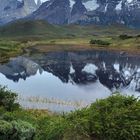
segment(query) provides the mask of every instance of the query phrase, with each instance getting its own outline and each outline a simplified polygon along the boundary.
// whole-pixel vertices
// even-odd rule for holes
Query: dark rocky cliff
[[[140,27],[140,0],[50,0],[43,4],[37,11],[32,14],[30,18],[35,19],[43,19],[47,20],[51,23],[58,24],[68,24],[72,23],[87,24],[99,24],[103,25],[118,24],[123,24],[129,26],[136,27]]]

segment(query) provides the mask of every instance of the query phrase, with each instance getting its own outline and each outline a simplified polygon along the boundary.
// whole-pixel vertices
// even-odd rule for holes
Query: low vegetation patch
[[[101,45],[109,46],[111,43],[107,41],[99,40],[92,40],[94,39],[90,40],[90,44]]]
[[[26,110],[22,109],[18,103],[16,103],[16,98],[14,98],[18,96],[5,88],[1,87],[0,90],[0,139],[3,140],[140,140],[140,120],[139,122],[140,115],[140,100],[132,96],[123,96],[118,93],[114,94],[106,99],[98,100],[89,107],[69,113],[57,114],[51,113],[47,111],[39,110]]]
[[[122,41],[123,40],[134,38],[134,36],[132,36],[125,34],[121,34],[123,35],[119,35],[119,37]]]
[[[41,103],[46,104],[53,104],[66,106],[70,106],[76,108],[81,108],[88,105],[87,103],[81,100],[79,101],[64,100],[62,100],[55,98],[46,98],[42,97],[44,98],[37,96],[33,96],[29,97],[25,97],[27,98],[19,97],[18,100],[22,102],[23,101],[31,103],[43,104]]]
[[[12,56],[14,56],[22,52],[22,48],[24,44],[21,43],[17,41],[2,40],[0,40],[0,62],[2,62],[2,61],[7,59]]]

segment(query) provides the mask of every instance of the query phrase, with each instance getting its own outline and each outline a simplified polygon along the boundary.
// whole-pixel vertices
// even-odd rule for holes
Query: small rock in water
[[[125,55],[127,53],[123,51],[122,52],[121,50],[120,55]]]

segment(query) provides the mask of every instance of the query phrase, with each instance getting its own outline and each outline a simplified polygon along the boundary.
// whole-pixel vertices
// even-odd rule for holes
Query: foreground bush
[[[115,94],[105,99],[98,100],[89,107],[69,113],[65,114],[58,114],[48,113],[47,111],[35,110],[30,110],[18,109],[14,108],[14,110],[10,108],[10,104],[15,106],[15,98],[11,98],[11,92],[6,90],[5,88],[1,88],[1,96],[0,100],[1,104],[0,113],[0,140],[140,140],[140,100],[132,96],[124,96],[119,94]],[[4,99],[8,96],[8,100]]]
[[[15,111],[19,113],[22,112],[22,109],[19,108],[19,104],[17,102],[16,104],[17,95],[14,93],[8,90],[4,87],[0,87],[0,140],[33,140],[33,139],[35,135],[35,128],[29,122],[23,121],[17,118],[17,116],[15,116]]]
[[[140,138],[140,101],[132,96],[133,97],[128,97],[120,95],[114,95],[106,99],[100,100],[99,100],[92,104],[90,108],[87,108],[80,111],[77,111],[69,115],[68,116],[67,118],[72,127],[72,129],[77,134],[82,135],[92,140],[92,139],[103,140],[139,140]]]
[[[64,136],[65,132],[66,134],[67,129],[69,126],[68,122],[66,122],[66,120],[61,116],[51,116],[53,117],[49,117],[41,118],[38,123],[37,129],[38,131],[36,132],[38,132],[36,136],[38,138],[36,139],[43,140],[62,140]]]
[[[140,138],[140,105],[140,100],[132,96],[125,96],[118,94],[110,96],[106,99],[98,100],[89,107],[84,109],[75,111],[71,113],[56,116],[56,115],[44,117],[39,119],[37,123],[37,130],[36,139],[43,140],[97,140],[139,140]]]
[[[9,122],[2,120],[0,120],[0,140],[8,140],[9,139],[11,134],[13,133],[13,129],[12,124],[9,123]]]
[[[17,94],[14,93],[6,89],[6,87],[1,87],[0,85],[0,107],[4,107],[7,111],[11,111],[15,110],[19,108],[19,104],[17,102],[16,104]]]
[[[35,133],[35,129],[31,124],[20,120],[16,121],[9,122],[2,120],[0,120],[0,140],[33,140],[34,138]]]
[[[17,121],[12,121],[11,123],[13,127],[14,131],[14,133],[13,138],[17,140],[33,140],[35,135],[35,129],[30,123],[23,121],[19,120]]]

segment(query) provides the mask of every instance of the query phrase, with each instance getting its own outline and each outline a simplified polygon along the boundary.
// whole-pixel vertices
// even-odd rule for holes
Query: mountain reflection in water
[[[19,93],[24,96],[35,96],[48,97],[60,99],[65,100],[72,100],[76,101],[79,100],[83,100],[90,103],[98,98],[104,98],[110,95],[111,92],[116,90],[121,91],[127,93],[135,94],[139,94],[140,90],[140,57],[135,55],[129,55],[124,53],[105,51],[78,51],[74,52],[68,52],[34,53],[29,55],[25,55],[12,59],[7,63],[0,65],[0,85],[7,85],[11,89]]]

